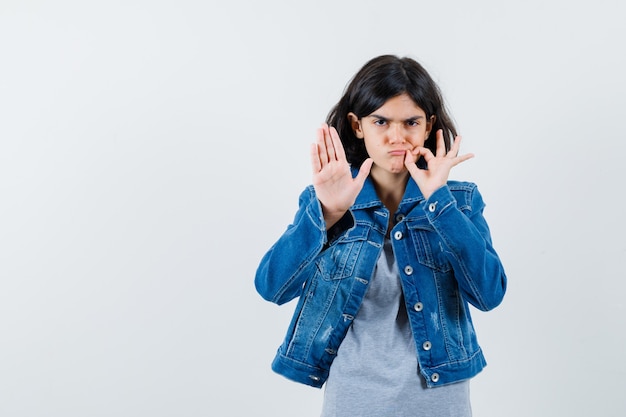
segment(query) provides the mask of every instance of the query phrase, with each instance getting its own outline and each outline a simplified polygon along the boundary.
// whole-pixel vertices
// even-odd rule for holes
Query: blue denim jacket
[[[497,306],[503,298],[506,287],[506,276],[499,258],[492,246],[489,228],[483,216],[484,202],[474,183],[450,181],[439,189],[426,201],[413,179],[409,179],[404,196],[395,215],[393,227],[389,234],[398,266],[406,305],[415,342],[420,370],[429,387],[447,384],[472,377],[482,370],[486,363],[475,333],[467,302],[486,312]],[[354,204],[342,219],[327,232],[320,205],[312,185],[302,192],[294,221],[261,260],[255,279],[256,290],[267,300],[281,305],[299,296],[293,318],[272,365],[274,371],[292,380],[319,388],[324,384],[337,351],[361,304],[382,249],[389,223],[389,213],[378,197],[369,177]]]

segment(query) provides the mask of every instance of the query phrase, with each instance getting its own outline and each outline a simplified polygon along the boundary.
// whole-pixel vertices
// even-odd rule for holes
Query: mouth
[[[392,156],[403,156],[406,154],[406,150],[402,149],[395,149],[389,151],[388,154]]]

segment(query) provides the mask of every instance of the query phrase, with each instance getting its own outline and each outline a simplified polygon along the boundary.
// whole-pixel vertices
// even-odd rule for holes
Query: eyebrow
[[[410,121],[414,121],[422,119],[426,119],[424,118],[426,117],[419,115],[402,120],[405,122]],[[370,117],[387,121],[390,120],[390,119],[384,116],[375,114],[370,114],[370,115],[366,117]]]

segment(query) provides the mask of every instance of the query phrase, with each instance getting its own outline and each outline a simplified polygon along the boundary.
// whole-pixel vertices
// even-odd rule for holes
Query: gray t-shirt
[[[361,307],[340,347],[331,368],[325,387],[322,417],[470,417],[469,380],[429,389],[418,370],[415,344],[409,324],[398,271],[390,241],[386,240],[383,253],[378,260],[375,272]]]

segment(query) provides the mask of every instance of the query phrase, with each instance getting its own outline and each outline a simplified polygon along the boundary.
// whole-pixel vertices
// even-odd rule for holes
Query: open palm
[[[327,229],[343,216],[353,203],[361,190],[372,165],[372,160],[368,158],[362,165],[357,176],[353,179],[339,135],[334,127],[324,124],[317,130],[317,142],[311,145],[311,159],[313,174],[312,182],[322,207]]]

